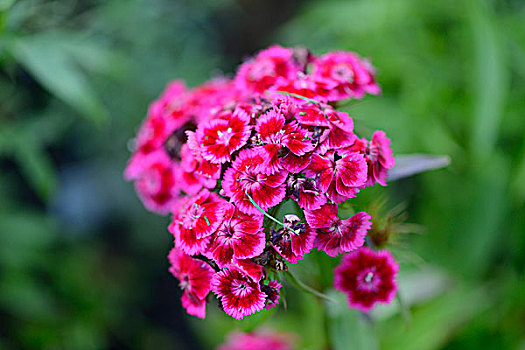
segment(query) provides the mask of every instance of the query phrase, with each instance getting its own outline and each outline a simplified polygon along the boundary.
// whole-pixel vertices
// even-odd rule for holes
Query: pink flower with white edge
[[[261,94],[275,83],[277,79],[281,77],[287,79],[295,77],[298,72],[304,70],[305,61],[301,62],[294,58],[294,50],[274,45],[265,50],[259,52],[256,57],[246,62],[241,65],[234,80],[236,88],[242,91]]]
[[[328,255],[334,257],[341,253],[348,252],[359,248],[363,246],[366,235],[372,224],[370,215],[365,212],[360,212],[347,219],[343,220],[339,219],[337,205],[331,204],[326,204],[317,210],[304,212],[305,218],[310,227],[317,232],[317,236],[314,245],[319,250],[325,251]]]
[[[231,263],[233,259],[247,259],[260,255],[264,249],[266,241],[262,227],[263,219],[262,215],[247,215],[241,212],[233,204],[226,204],[224,211],[224,218],[221,224],[214,234],[212,234],[210,243],[207,255],[211,256],[219,266],[225,266]]]
[[[328,98],[331,101],[337,101],[349,98],[361,99],[367,93],[375,95],[380,94],[380,89],[375,80],[375,71],[371,64],[354,53],[348,52],[332,52],[315,59],[313,66],[312,76],[316,79],[326,82],[329,93]]]
[[[204,261],[192,258],[177,248],[173,248],[168,255],[170,266],[169,270],[179,281],[179,285],[183,292],[181,300],[183,306],[189,314],[201,318],[205,317],[206,298],[211,289],[211,280],[214,273],[213,269]]]
[[[221,270],[214,275],[211,283],[213,292],[221,299],[223,308],[226,313],[236,319],[241,319],[247,316],[262,310],[265,306],[266,294],[262,292],[259,283],[254,281],[239,269],[232,266],[230,268]]]
[[[350,307],[366,312],[370,311],[377,303],[384,303],[389,304],[395,296],[397,291],[396,275],[399,267],[390,252],[386,250],[376,251],[364,247],[360,249],[344,256],[342,262],[334,271],[334,287],[342,292],[346,293]]]
[[[355,197],[359,190],[366,182],[368,165],[363,155],[356,152],[344,155],[334,151],[328,151],[325,155],[313,154],[310,163],[304,172],[308,176],[316,177],[317,186],[321,192],[326,194],[333,202],[339,203],[351,198]]]
[[[261,168],[265,160],[260,150],[254,149],[244,149],[239,154],[230,168],[225,171],[222,185],[226,196],[230,197],[239,210],[247,214],[252,214],[259,215],[260,211],[252,203],[247,195],[247,193],[262,210],[266,210],[280,203],[286,195],[285,184],[287,172],[283,170],[271,175],[265,174]]]
[[[344,152],[358,152],[364,155],[368,165],[368,176],[365,186],[374,186],[376,182],[383,186],[387,186],[386,182],[388,175],[388,170],[394,167],[395,161],[392,150],[390,147],[391,141],[385,134],[383,131],[375,131],[370,142],[365,139],[357,139],[352,146],[345,148]]]
[[[180,187],[175,178],[178,169],[178,165],[170,159],[162,149],[149,155],[142,165],[142,170],[139,177],[135,180],[135,188],[144,205],[149,210],[161,214],[168,214],[174,201],[178,196]]]
[[[350,146],[355,142],[356,137],[353,131],[353,120],[347,113],[336,111],[330,105],[307,103],[298,108],[296,117],[301,125],[321,128],[322,132],[318,131],[319,135],[320,149],[315,152],[319,153],[323,153],[328,150],[332,150]]]
[[[251,132],[250,121],[249,115],[242,109],[237,108],[233,113],[229,112],[222,113],[218,118],[211,120],[207,123],[198,127],[196,134],[197,139],[200,144],[201,152],[203,158],[215,164],[221,164],[230,161],[232,154],[246,144]]]
[[[282,169],[281,158],[281,150],[292,153],[297,157],[303,156],[314,149],[311,140],[308,136],[308,130],[301,128],[297,123],[293,122],[286,123],[285,116],[274,109],[273,108],[258,118],[256,128],[258,139],[262,144],[261,149],[264,150],[264,156],[266,160],[263,168],[266,174],[272,174]]]
[[[209,244],[210,237],[218,228],[222,222],[224,215],[224,208],[227,202],[216,194],[204,189],[197,194],[188,198],[177,213],[175,213],[172,222],[169,227],[169,231],[175,236],[175,245],[189,255],[194,255],[200,253],[204,253]]]

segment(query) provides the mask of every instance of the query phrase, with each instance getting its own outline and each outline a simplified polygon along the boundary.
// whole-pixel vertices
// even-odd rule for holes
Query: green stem
[[[337,301],[318,291],[303,283],[303,282],[296,278],[296,277],[290,270],[286,271],[285,272],[292,282],[299,288],[304,291],[314,295],[324,300],[336,303],[337,305]]]
[[[246,195],[252,204],[265,216],[269,219],[280,225],[284,228],[287,228],[284,224],[276,219],[272,216],[268,214],[254,202],[253,198],[246,192],[245,193]]]

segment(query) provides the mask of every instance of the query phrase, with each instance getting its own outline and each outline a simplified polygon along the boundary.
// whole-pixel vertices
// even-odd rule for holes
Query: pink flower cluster
[[[234,332],[230,334],[226,342],[218,347],[217,350],[292,350],[295,338],[296,338],[294,334],[276,332],[270,329],[263,329],[248,333]]]
[[[304,49],[293,49],[272,46],[241,65],[234,79],[216,79],[188,91],[181,82],[171,83],[159,99],[152,104],[136,139],[135,150],[125,171],[125,178],[135,181],[135,187],[146,208],[161,214],[172,213],[172,221],[168,229],[174,236],[175,246],[169,255],[172,273],[179,281],[183,292],[182,303],[189,314],[204,318],[207,296],[211,291],[220,299],[223,310],[236,319],[278,305],[281,283],[269,277],[272,271],[286,268],[286,262],[295,264],[315,247],[333,257],[356,250],[364,245],[367,232],[371,226],[371,218],[366,212],[359,212],[350,218],[339,219],[338,204],[356,196],[363,188],[377,184],[386,185],[387,171],[395,165],[390,142],[383,131],[375,131],[370,141],[354,135],[352,117],[335,109],[338,101],[380,93],[371,64],[352,52],[333,52],[317,58]],[[281,221],[267,213],[276,213],[280,204],[289,200],[297,202],[298,215],[285,215]]]

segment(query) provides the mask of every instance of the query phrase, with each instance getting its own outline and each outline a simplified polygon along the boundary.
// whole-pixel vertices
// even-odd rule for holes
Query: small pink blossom
[[[177,197],[180,189],[175,177],[178,167],[161,149],[149,155],[142,165],[143,167],[139,177],[135,180],[135,188],[145,207],[150,210],[162,214],[168,214],[174,201]]]
[[[341,263],[334,271],[335,276],[334,281],[334,287],[339,290],[347,294],[348,300],[350,307],[358,309],[364,312],[368,312],[376,303],[390,303],[395,296],[397,289],[397,284],[395,279],[398,271],[398,266],[390,252],[386,250],[378,251],[373,251],[365,247],[363,247],[358,250],[345,255]]]
[[[196,316],[203,319],[205,316],[206,297],[211,289],[211,281],[214,271],[206,262],[192,258],[175,247],[170,252],[168,258],[171,266],[169,270],[179,281],[179,285],[183,292],[181,300],[183,306],[189,314]]]
[[[337,203],[345,201],[346,199],[355,197],[361,187],[365,184],[367,177],[367,163],[363,155],[357,152],[348,154],[340,154],[334,151],[328,151],[325,155],[313,154],[312,159],[305,171],[305,175],[315,177],[317,182],[317,186],[322,193],[326,193],[331,200]]]
[[[235,205],[244,213],[259,215],[259,211],[251,202],[246,193],[250,195],[255,203],[264,211],[280,203],[284,198],[286,193],[285,184],[287,172],[283,170],[271,175],[266,174],[260,169],[264,162],[264,158],[259,150],[253,149],[245,149],[240,152],[230,168],[225,171],[224,178],[222,184],[225,195],[230,197]]]
[[[304,63],[294,60],[294,50],[277,46],[272,46],[267,49],[260,52],[252,59],[241,65],[234,80],[237,88],[242,91],[257,93],[262,93],[274,84],[278,78],[292,79],[299,71],[304,69]]]
[[[264,169],[267,174],[272,174],[282,169],[280,157],[282,153],[290,152],[298,157],[303,156],[308,152],[312,152],[314,148],[308,135],[308,130],[302,129],[296,122],[287,123],[284,115],[273,109],[259,117],[257,121],[256,129],[259,139],[262,144],[261,148],[264,150],[266,161],[264,165]]]
[[[262,227],[262,215],[247,215],[241,212],[233,204],[226,204],[224,212],[224,218],[221,224],[215,233],[211,236],[211,240],[207,255],[211,256],[219,266],[225,266],[231,263],[233,259],[247,259],[260,255],[264,249],[265,245],[265,236]]]
[[[192,255],[199,253],[203,253],[209,244],[210,237],[218,228],[222,222],[224,215],[224,207],[227,203],[215,194],[203,189],[197,194],[187,199],[178,212],[174,214],[172,222],[169,227],[170,232],[175,236],[175,245],[181,249],[187,254]]]
[[[259,330],[253,333],[245,333],[233,332],[228,338],[227,342],[218,347],[217,350],[292,350],[292,346],[295,338],[292,334],[280,333],[270,330]]]
[[[312,76],[316,79],[326,83],[330,101],[337,101],[349,98],[361,99],[367,93],[376,95],[380,93],[380,89],[375,80],[373,67],[368,61],[364,60],[354,53],[348,52],[332,52],[318,58],[314,61]]]
[[[224,163],[230,161],[232,154],[246,144],[251,132],[250,121],[249,115],[243,109],[237,109],[232,113],[223,113],[218,118],[213,119],[199,127],[196,132],[197,139],[200,144],[202,157],[212,163]]]
[[[234,267],[221,270],[214,275],[211,283],[213,292],[221,299],[223,308],[226,313],[236,319],[241,319],[247,316],[262,310],[265,305],[266,295],[261,290],[259,283],[254,281],[240,270]]]
[[[310,227],[317,232],[317,237],[314,245],[320,250],[324,251],[330,256],[336,257],[339,253],[349,252],[363,246],[366,234],[371,227],[371,216],[364,212],[360,212],[349,218],[344,220],[339,219],[337,205],[331,204],[326,204],[317,210],[304,212],[306,220]]]

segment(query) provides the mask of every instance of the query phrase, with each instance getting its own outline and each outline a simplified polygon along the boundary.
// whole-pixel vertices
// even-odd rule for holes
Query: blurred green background
[[[299,349],[318,349],[324,341],[321,304],[312,297],[287,288],[288,311],[261,314],[241,323],[232,321],[210,304],[207,321],[186,317],[180,306],[177,281],[168,273],[166,257],[173,241],[166,228],[169,219],[148,213],[122,175],[129,153],[128,147],[150,103],[170,80],[183,77],[191,87],[221,72],[228,74],[247,56],[271,44],[309,46],[317,55],[333,49],[353,50],[372,59],[384,92],[347,108],[365,136],[372,129],[384,129],[392,139],[395,153],[447,154],[453,160],[449,168],[418,175],[363,194],[363,198],[388,193],[387,209],[405,202],[409,221],[424,226],[424,233],[405,237],[392,248],[402,265],[401,294],[412,315],[401,316],[398,304],[376,310],[373,325],[341,306],[328,306],[334,342],[337,349],[525,349],[525,2],[521,0],[383,0],[329,1],[228,0],[224,1],[158,0],[0,0],[0,349],[213,349],[231,329],[251,329],[261,324],[300,335]]]

